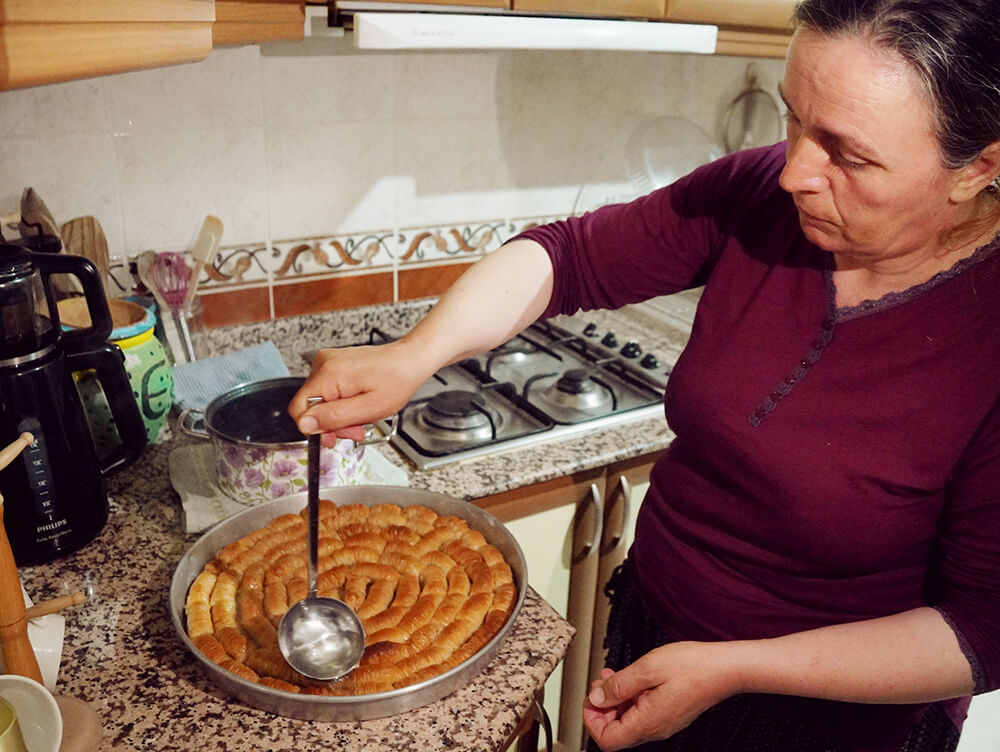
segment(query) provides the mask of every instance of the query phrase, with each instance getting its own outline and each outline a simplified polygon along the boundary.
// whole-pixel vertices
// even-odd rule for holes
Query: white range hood
[[[337,14],[352,27],[355,46],[360,49],[400,50],[409,49],[502,49],[643,51],[711,54],[715,52],[717,27],[711,25],[539,16],[494,11],[481,13],[378,11],[363,9],[364,3],[349,15]],[[314,11],[307,14],[307,35],[314,36],[320,33]],[[342,34],[343,30],[334,28],[332,34]],[[316,9],[325,15],[326,8]]]

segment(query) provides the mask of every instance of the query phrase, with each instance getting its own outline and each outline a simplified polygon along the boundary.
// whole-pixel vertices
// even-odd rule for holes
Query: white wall
[[[188,247],[206,213],[218,214],[226,224],[225,244],[260,243],[326,234],[419,226],[433,223],[568,214],[582,201],[590,203],[631,191],[624,164],[624,148],[630,132],[654,115],[673,114],[693,119],[715,136],[723,108],[741,90],[748,59],[643,53],[546,52],[361,53],[344,40],[308,40],[299,44],[219,49],[199,63],[0,93],[0,215],[17,212],[22,188],[34,186],[59,222],[90,213],[98,218],[108,235],[112,257]],[[773,92],[782,68],[781,60],[753,60],[765,86]]]

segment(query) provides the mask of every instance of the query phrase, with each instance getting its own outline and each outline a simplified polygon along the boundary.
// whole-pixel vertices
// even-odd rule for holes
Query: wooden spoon
[[[102,284],[107,291],[110,268],[109,252],[106,236],[98,220],[92,216],[83,216],[69,221],[62,225],[60,232],[65,252],[86,257],[96,265]]]

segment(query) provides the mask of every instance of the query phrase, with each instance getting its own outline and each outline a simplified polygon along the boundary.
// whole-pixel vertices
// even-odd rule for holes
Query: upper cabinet
[[[213,45],[218,46],[247,44],[274,41],[293,41],[304,39],[305,7],[304,0],[215,0],[215,23],[212,30]]]
[[[401,2],[414,6],[425,5],[450,6],[483,7],[509,9],[511,6],[511,0],[368,0],[373,6],[379,3],[387,3],[396,6]],[[310,0],[310,3],[317,3],[321,0]]]
[[[45,0],[0,0],[0,89],[10,89],[198,60],[207,56],[212,48],[212,28],[215,17],[215,3],[210,0]]]
[[[795,0],[668,0],[664,19],[671,21],[705,23],[726,27],[750,27],[790,33]]]
[[[664,17],[669,0],[512,0],[512,9],[535,12],[546,12],[560,14],[589,15],[613,18],[639,18],[656,19]]]

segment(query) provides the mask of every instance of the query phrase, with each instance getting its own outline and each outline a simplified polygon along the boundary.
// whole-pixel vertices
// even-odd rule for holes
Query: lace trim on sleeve
[[[940,614],[946,623],[954,632],[962,652],[970,664],[974,685],[973,694],[981,694],[987,691],[985,671],[974,649],[968,641],[962,631],[944,608],[936,606],[930,606]]]

